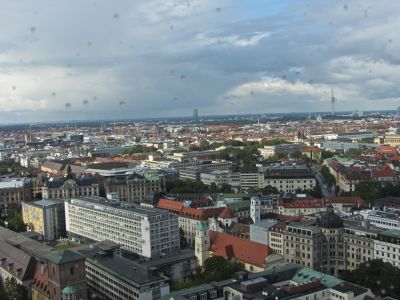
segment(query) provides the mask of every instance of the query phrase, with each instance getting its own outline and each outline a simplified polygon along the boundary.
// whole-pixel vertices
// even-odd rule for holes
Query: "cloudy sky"
[[[198,108],[201,115],[253,113],[330,111],[330,89],[334,90],[337,100],[337,110],[365,110],[394,109],[400,105],[400,1],[390,0],[329,1],[271,0],[71,0],[1,0],[0,7],[0,123],[9,123],[80,119],[108,119],[175,116],[190,116],[193,108]]]

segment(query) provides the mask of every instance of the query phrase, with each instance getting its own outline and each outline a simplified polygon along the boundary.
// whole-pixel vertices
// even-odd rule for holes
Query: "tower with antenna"
[[[336,115],[335,114],[334,103],[335,105],[335,99],[333,89],[331,89],[331,100],[332,112],[332,116]]]

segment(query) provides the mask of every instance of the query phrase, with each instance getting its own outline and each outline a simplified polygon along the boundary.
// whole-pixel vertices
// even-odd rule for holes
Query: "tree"
[[[321,161],[325,160],[325,159],[333,157],[335,154],[333,152],[325,150],[322,150],[321,153]]]
[[[329,168],[327,166],[323,166],[321,169],[320,173],[321,173],[327,183],[327,184],[331,186],[336,184],[336,180],[334,176],[330,173]]]
[[[266,186],[260,190],[263,195],[278,194],[279,194],[279,192],[277,188],[275,187],[273,187],[269,185]]]
[[[28,291],[23,285],[19,284],[15,278],[14,277],[10,277],[5,280],[5,288],[7,295],[8,299],[12,299],[23,300],[28,299]]]
[[[352,195],[359,196],[362,198],[367,202],[372,205],[373,205],[375,200],[380,198],[384,196],[383,186],[380,182],[372,181],[362,181],[364,182],[360,182],[355,186],[355,190]]]
[[[244,265],[239,262],[231,262],[222,257],[218,256],[214,256],[207,259],[204,263],[201,273],[201,277],[204,282],[218,281],[230,278],[234,275],[234,273],[244,269]]]
[[[385,296],[389,296],[393,297],[397,299],[400,297],[400,286],[398,282],[400,275],[400,269],[396,267],[389,263],[377,259],[366,262],[360,264],[358,268],[353,271],[345,271],[342,276],[343,279],[352,283],[370,288],[376,295]]]

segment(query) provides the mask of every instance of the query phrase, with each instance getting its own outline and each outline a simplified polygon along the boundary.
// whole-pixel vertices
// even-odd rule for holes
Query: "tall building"
[[[31,230],[40,234],[45,241],[55,240],[61,237],[65,237],[66,233],[65,228],[65,223],[64,202],[57,200],[42,200],[34,202],[22,202],[22,215],[24,223],[28,225]]]
[[[48,283],[50,294],[50,299],[87,299],[87,290],[85,270],[85,257],[71,250],[66,250],[49,257],[49,262]],[[67,296],[65,295],[72,296],[72,298],[65,297]]]
[[[176,251],[180,248],[180,241],[178,216],[163,210],[139,206],[129,203],[119,203],[119,201],[114,202],[101,197],[85,197],[83,198],[72,198],[65,202],[66,229],[69,235],[78,239],[85,239],[97,241],[109,240],[120,244],[122,249],[147,257],[151,257],[158,256]]]
[[[199,122],[198,109],[196,108],[197,109],[193,109],[193,123],[196,124]]]

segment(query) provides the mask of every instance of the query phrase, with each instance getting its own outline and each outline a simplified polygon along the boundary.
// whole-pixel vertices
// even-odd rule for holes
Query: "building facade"
[[[64,202],[59,200],[41,200],[34,202],[22,202],[22,215],[24,223],[27,224],[30,230],[38,233],[42,236],[45,241],[55,240],[62,237],[65,237],[66,233],[65,226],[65,221]]]
[[[66,225],[66,229],[69,235],[78,238],[83,238],[96,241],[109,240],[121,244],[122,249],[147,257],[158,256],[176,251],[180,248],[180,242],[178,216],[163,210],[152,208],[143,207],[128,203],[112,203],[107,199],[99,197],[85,197],[83,198],[73,198],[65,202]]]

